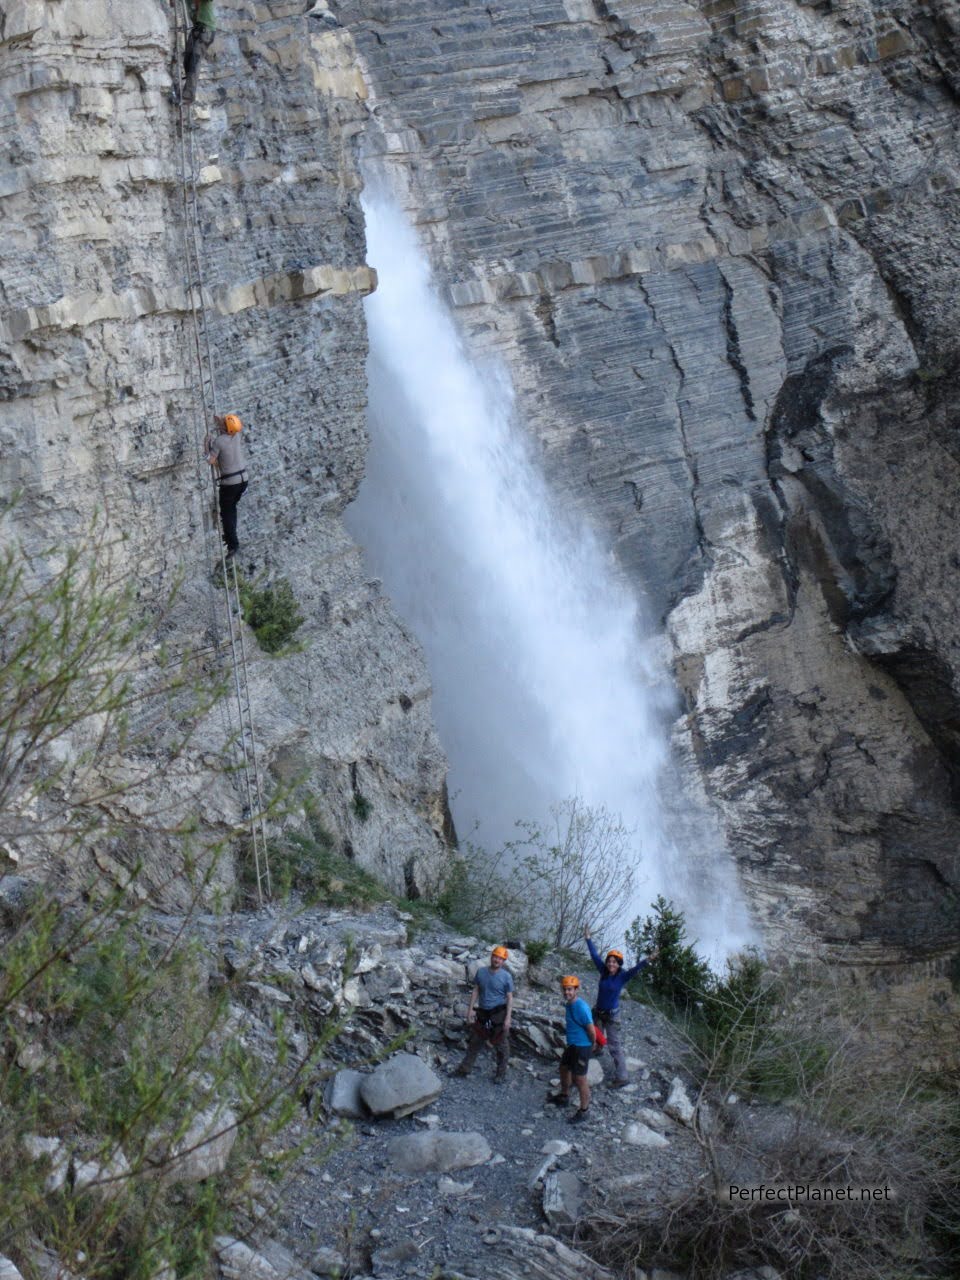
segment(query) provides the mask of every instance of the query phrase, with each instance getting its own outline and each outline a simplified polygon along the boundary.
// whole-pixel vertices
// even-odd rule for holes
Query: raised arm
[[[652,961],[656,959],[659,953],[659,948],[656,948],[644,957],[639,959],[636,965],[624,973],[624,981],[628,982],[633,979],[636,975]]]
[[[602,976],[605,972],[605,966],[592,940],[589,928],[585,928],[584,935],[590,955],[596,968]]]

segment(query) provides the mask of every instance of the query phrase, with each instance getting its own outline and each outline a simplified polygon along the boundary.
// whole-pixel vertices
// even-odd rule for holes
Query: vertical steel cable
[[[240,730],[238,739],[243,771],[259,905],[272,894],[260,771],[249,690],[249,678],[242,626],[234,627],[234,613],[242,625],[242,605],[235,562],[228,564],[221,537],[220,555],[228,633]],[[192,129],[187,130],[182,93],[178,93],[181,182],[188,301],[191,315],[204,431],[204,441],[195,440],[199,459],[209,426],[218,409],[215,370],[206,308]],[[178,75],[182,65],[181,32],[178,12],[174,12],[176,66]],[[209,543],[207,525],[204,521],[204,538]],[[198,471],[198,483],[203,489],[202,473]],[[216,485],[211,472],[211,485],[216,496]],[[215,628],[215,640],[219,654],[219,639]],[[207,380],[209,380],[210,402],[207,397]],[[189,15],[184,8],[184,18],[189,22]],[[204,370],[204,350],[206,358],[206,378]]]

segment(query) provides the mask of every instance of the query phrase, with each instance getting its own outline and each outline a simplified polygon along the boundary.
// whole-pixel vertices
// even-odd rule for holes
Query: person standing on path
[[[191,104],[194,100],[197,80],[200,63],[205,53],[213,43],[216,27],[214,0],[193,0],[193,25],[187,37],[184,55],[184,71],[185,75],[182,93],[182,102]]]
[[[593,1011],[594,1020],[605,1032],[614,1066],[615,1075],[612,1088],[623,1088],[629,1083],[624,1049],[621,1035],[619,1002],[621,993],[626,984],[660,953],[656,948],[629,969],[624,969],[624,956],[619,950],[611,949],[602,961],[587,927],[584,934],[591,957],[600,975],[596,1002]]]
[[[494,1083],[501,1084],[505,1082],[509,1057],[509,1037],[514,987],[513,978],[505,966],[509,954],[506,947],[499,945],[492,949],[489,966],[479,967],[476,973],[467,1011],[467,1021],[470,1038],[465,1056],[452,1074],[463,1077],[468,1076],[484,1043],[489,1043],[496,1053],[496,1068]]]
[[[245,454],[240,437],[242,422],[235,413],[214,418],[218,431],[207,436],[206,442],[207,460],[216,470],[218,483],[220,520],[227,558],[233,557],[239,548],[237,533],[237,506],[248,486]]]
[[[561,990],[565,1004],[566,1028],[566,1047],[560,1061],[560,1088],[558,1092],[548,1095],[548,1102],[558,1106],[565,1105],[569,1098],[571,1083],[576,1085],[579,1098],[579,1107],[570,1119],[570,1123],[579,1123],[586,1119],[590,1104],[591,1094],[587,1073],[593,1048],[596,1042],[596,1030],[589,1005],[579,995],[580,980],[575,976],[565,976],[560,979]]]

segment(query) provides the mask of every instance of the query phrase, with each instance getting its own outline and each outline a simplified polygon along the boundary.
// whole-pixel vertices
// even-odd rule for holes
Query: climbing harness
[[[232,661],[233,683],[240,729],[236,739],[243,778],[259,905],[272,894],[261,779],[251,703],[239,581],[234,557],[226,555],[222,537],[220,541],[220,565],[223,585],[228,637],[225,646],[221,645],[219,631],[214,620],[214,641],[218,657],[222,660],[222,649],[228,646]],[[193,136],[193,130],[187,128],[182,92],[178,93],[180,160],[188,308],[191,314],[203,435],[203,440],[194,425],[198,464],[198,485],[203,493],[216,492],[216,478],[211,475],[210,485],[203,482],[201,468],[207,453],[205,442],[208,427],[217,412],[217,389],[208,315],[206,310]],[[178,6],[174,13],[176,65],[179,74],[183,54]],[[204,518],[204,535],[209,553],[211,524]]]

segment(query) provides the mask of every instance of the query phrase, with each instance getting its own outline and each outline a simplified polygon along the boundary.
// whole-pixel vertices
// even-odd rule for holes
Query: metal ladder
[[[235,559],[226,557],[222,536],[219,545],[228,639],[222,644],[214,613],[214,642],[218,660],[222,661],[224,647],[230,651],[239,728],[237,742],[244,786],[259,905],[272,896],[262,783],[251,703],[241,597]],[[178,91],[181,190],[183,201],[183,221],[188,304],[191,315],[198,380],[198,399],[201,411],[200,428],[194,418],[194,433],[198,462],[198,485],[204,498],[211,492],[216,505],[216,483],[211,470],[209,484],[203,481],[206,436],[218,408],[216,377],[204,291],[202,248],[196,180],[193,129],[188,127],[182,97]],[[176,75],[181,73],[184,51],[178,5],[174,12]],[[211,525],[203,518],[205,550],[209,561]],[[184,3],[184,20],[190,21]]]

